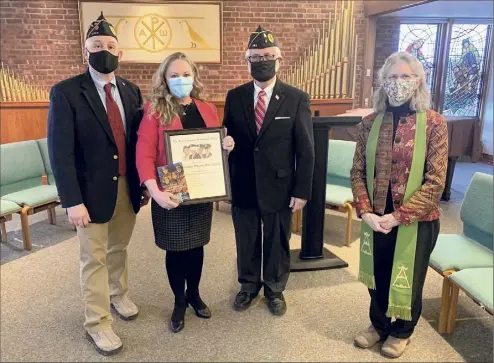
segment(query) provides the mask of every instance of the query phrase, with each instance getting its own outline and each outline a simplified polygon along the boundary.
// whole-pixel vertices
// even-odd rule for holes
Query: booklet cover
[[[180,203],[190,199],[183,167],[182,163],[174,163],[157,168],[160,181],[161,185],[165,191],[175,194],[178,198]]]

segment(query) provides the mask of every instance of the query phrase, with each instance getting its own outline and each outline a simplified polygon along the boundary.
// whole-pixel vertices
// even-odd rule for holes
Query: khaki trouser
[[[85,306],[85,320],[84,327],[89,332],[96,332],[109,329],[113,320],[110,311],[110,296],[126,295],[128,291],[127,247],[129,243],[136,220],[136,216],[129,197],[127,182],[125,177],[120,177],[118,181],[118,191],[116,204],[113,216],[108,223],[100,224],[91,223],[85,228],[77,228],[80,245],[80,274],[83,298]]]

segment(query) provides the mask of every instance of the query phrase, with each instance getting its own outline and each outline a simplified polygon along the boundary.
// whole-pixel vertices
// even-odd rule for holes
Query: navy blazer
[[[308,94],[277,79],[259,135],[256,132],[254,104],[254,86],[253,81],[229,91],[226,98],[223,125],[227,128],[227,132],[235,141],[235,147],[229,156],[229,162],[233,205],[242,208],[258,208],[267,213],[277,212],[289,207],[290,198],[295,197],[307,200],[311,198],[312,182],[314,166],[314,145],[312,119]]]
[[[107,223],[113,215],[117,197],[118,183],[115,179],[118,175],[118,151],[106,111],[90,74],[87,72],[60,82],[53,86],[50,92],[50,101],[48,119],[48,147],[50,160],[62,206],[66,208],[84,203],[93,223]],[[136,168],[135,155],[137,132],[142,116],[142,96],[139,87],[129,81],[117,76],[116,81],[125,111],[126,125],[126,159],[127,167],[126,176],[131,201],[135,212],[139,212],[142,193]]]

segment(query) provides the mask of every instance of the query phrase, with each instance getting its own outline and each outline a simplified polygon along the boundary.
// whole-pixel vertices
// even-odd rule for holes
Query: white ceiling
[[[416,17],[449,18],[493,18],[493,1],[489,0],[453,1],[455,0],[438,0],[428,3],[412,7],[384,15],[383,16]]]

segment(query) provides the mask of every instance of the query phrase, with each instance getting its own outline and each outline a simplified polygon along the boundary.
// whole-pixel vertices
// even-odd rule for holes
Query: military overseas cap
[[[269,31],[264,29],[259,25],[255,32],[252,32],[249,39],[248,49],[261,49],[278,46],[273,34]]]
[[[90,37],[97,36],[109,36],[113,37],[118,40],[114,27],[107,21],[103,15],[102,11],[101,14],[96,21],[93,21],[89,28],[87,32],[86,39]]]

